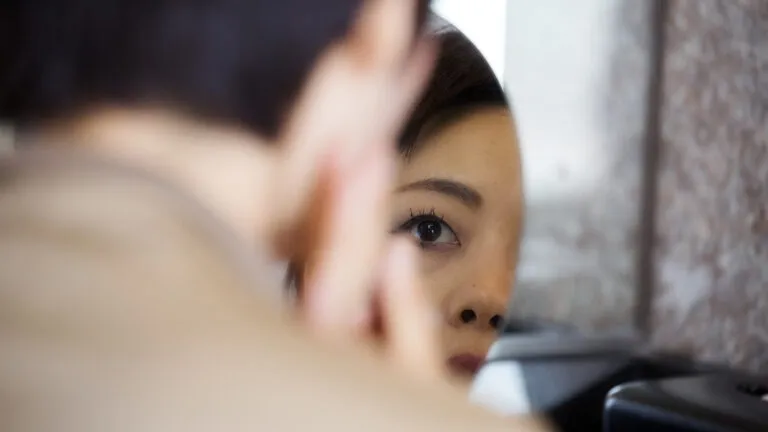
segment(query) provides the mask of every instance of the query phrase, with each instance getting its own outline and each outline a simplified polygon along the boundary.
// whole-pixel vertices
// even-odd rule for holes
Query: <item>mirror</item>
[[[651,71],[651,3],[616,0],[594,0],[575,3],[564,0],[483,2],[481,6],[458,0],[433,1],[433,10],[476,47],[462,54],[466,59],[439,65],[435,76],[468,74],[474,64],[485,63],[486,75],[497,77],[512,107],[487,109],[489,99],[476,101],[460,115],[442,113],[437,101],[421,123],[414,151],[404,157],[398,187],[427,178],[443,177],[479,186],[484,209],[473,210],[439,189],[451,189],[454,195],[472,196],[454,185],[427,184],[419,190],[396,195],[394,221],[419,221],[408,226],[414,236],[433,236],[447,245],[424,248],[424,277],[431,294],[445,311],[454,291],[467,290],[465,303],[498,304],[498,298],[509,299],[508,319],[562,323],[587,332],[635,333],[642,300],[642,267],[648,258],[641,239],[646,128]],[[481,323],[496,314],[456,305],[459,323]],[[446,337],[446,346],[473,346],[479,353],[486,343],[464,344],[463,336]],[[494,113],[506,112],[506,127],[487,119]],[[508,280],[506,292],[487,289]],[[452,31],[436,29],[439,38],[451,38]],[[484,63],[474,58],[471,50],[485,58]],[[465,229],[471,234],[465,242],[461,235]],[[519,251],[508,242],[519,242]]]
[[[503,6],[505,2],[483,2],[484,9],[474,5],[466,12],[467,2],[442,2],[434,4],[437,15],[432,17],[430,31],[442,46],[432,79],[401,135],[399,173],[394,190],[392,224],[392,232],[411,236],[421,247],[420,266],[423,285],[440,315],[444,354],[453,372],[469,377],[477,371],[496,336],[509,302],[519,248],[523,207],[520,153],[512,114],[499,79],[503,72],[503,54],[497,42],[503,41],[503,15],[493,10],[493,6]],[[497,54],[489,58],[457,25],[463,22],[483,40],[497,45],[485,45],[485,52]],[[480,32],[476,24],[487,16],[493,16],[499,27],[490,34]]]

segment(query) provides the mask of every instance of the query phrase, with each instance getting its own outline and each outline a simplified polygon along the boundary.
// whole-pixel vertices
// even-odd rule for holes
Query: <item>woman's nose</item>
[[[501,299],[486,297],[479,295],[474,296],[468,295],[449,305],[446,311],[446,317],[449,325],[456,328],[472,328],[481,331],[494,331],[501,326],[506,306],[505,302]]]

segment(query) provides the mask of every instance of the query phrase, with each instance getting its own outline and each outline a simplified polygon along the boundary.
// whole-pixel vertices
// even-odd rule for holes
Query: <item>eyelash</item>
[[[418,224],[425,221],[436,221],[448,228],[455,237],[457,241],[457,245],[461,248],[461,241],[455,229],[447,222],[443,216],[437,214],[435,208],[428,209],[420,209],[415,211],[412,207],[409,211],[410,215],[407,220],[399,224],[397,228],[392,232],[406,232],[408,231]],[[420,245],[423,249],[427,247],[426,242],[420,242]]]

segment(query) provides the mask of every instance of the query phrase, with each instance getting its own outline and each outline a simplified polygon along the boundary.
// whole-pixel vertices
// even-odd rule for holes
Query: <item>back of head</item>
[[[148,105],[171,108],[207,120],[237,124],[267,137],[275,136],[315,61],[323,50],[346,34],[363,0],[3,0],[0,5],[0,121],[22,124],[77,115],[84,111],[108,106],[128,107]],[[424,16],[429,1],[420,1],[420,16]]]

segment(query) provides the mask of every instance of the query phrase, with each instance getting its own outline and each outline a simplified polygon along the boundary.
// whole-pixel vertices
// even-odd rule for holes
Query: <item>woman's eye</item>
[[[458,245],[459,241],[453,230],[444,222],[435,218],[414,218],[403,227],[408,230],[410,234],[416,238],[422,246],[443,245]]]

